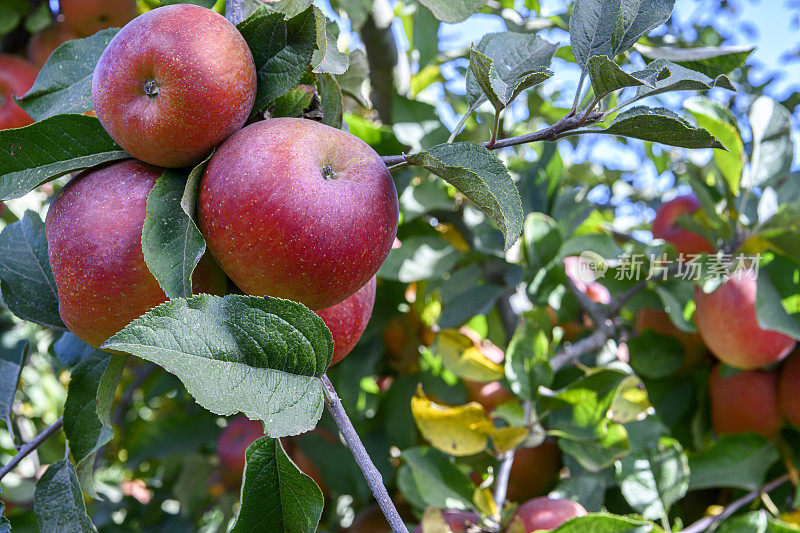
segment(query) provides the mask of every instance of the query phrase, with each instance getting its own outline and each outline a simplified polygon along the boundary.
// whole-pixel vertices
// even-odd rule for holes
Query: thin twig
[[[229,21],[235,25],[242,21],[244,18],[244,8],[245,0],[227,0],[226,5],[225,16]]]
[[[718,515],[705,517],[685,528],[679,533],[700,533],[706,531],[715,525],[729,517],[739,509],[757,498],[763,493],[767,493],[777,488],[785,483],[789,480],[789,474],[784,474],[760,488],[749,493],[734,501],[724,508],[724,510]]]
[[[582,355],[601,349],[605,344],[615,333],[620,323],[618,320],[605,320],[599,324],[596,330],[590,335],[580,340],[561,350],[553,356],[550,361],[553,370],[557,371],[566,366],[577,362]]]
[[[63,427],[63,417],[60,417],[59,419],[27,443],[21,446],[17,454],[5,465],[0,470],[0,481],[7,474],[13,470],[21,461],[36,449],[51,436]]]
[[[326,405],[351,451],[383,513],[395,533],[409,533],[392,501],[383,483],[382,476],[374,465],[342,405],[341,401],[327,375],[322,375],[321,380],[325,397]]]

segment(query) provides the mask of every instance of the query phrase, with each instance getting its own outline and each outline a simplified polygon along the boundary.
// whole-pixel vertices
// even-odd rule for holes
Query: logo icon
[[[608,267],[606,260],[597,253],[590,251],[585,251],[580,254],[577,271],[577,278],[586,283],[588,283],[604,277]]]

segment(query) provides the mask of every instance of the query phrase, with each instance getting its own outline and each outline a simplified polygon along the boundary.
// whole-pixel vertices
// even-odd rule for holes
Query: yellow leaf
[[[753,255],[766,252],[770,247],[770,243],[759,235],[755,235],[745,240],[745,241],[740,248],[740,251],[745,254],[751,254]]]
[[[781,514],[780,518],[785,522],[796,526],[800,526],[800,509],[794,511]]]
[[[456,330],[450,329],[440,331],[431,347],[433,353],[440,356],[445,367],[459,377],[473,381],[484,382],[489,382],[501,379],[504,375],[503,367],[485,357],[480,348],[470,338]]]
[[[633,376],[628,376],[621,383],[613,399],[607,414],[609,419],[614,422],[622,424],[638,420],[644,419],[651,407],[648,397],[640,378]]]
[[[429,400],[424,394],[420,388],[411,401],[411,410],[417,426],[425,439],[429,441],[434,447],[442,451],[455,456],[464,456],[473,455],[484,450],[488,443],[488,437],[494,433],[495,428],[481,405],[473,402],[466,405],[455,407],[441,406]]]
[[[487,488],[476,487],[473,496],[473,502],[482,515],[494,516],[500,513],[493,496],[492,492]]]
[[[459,230],[451,223],[441,223],[436,226],[436,230],[440,232],[442,238],[454,247],[458,252],[467,253],[470,251],[470,245]]]
[[[530,433],[529,429],[525,427],[518,427],[509,426],[497,429],[496,429],[492,437],[495,449],[499,452],[503,453],[515,448],[526,441]]]
[[[443,516],[440,510],[434,507],[428,507],[424,513],[420,525],[423,533],[453,533],[445,521]]]
[[[525,533],[527,531],[523,522],[518,516],[514,516],[513,520],[510,524],[508,528],[506,529],[506,533]]]

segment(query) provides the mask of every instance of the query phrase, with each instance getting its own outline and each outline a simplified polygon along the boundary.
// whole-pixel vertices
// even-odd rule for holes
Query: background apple
[[[261,422],[248,419],[246,416],[236,416],[230,420],[228,424],[217,438],[217,454],[223,467],[239,477],[243,474],[246,462],[245,453],[247,448],[256,440],[264,435],[264,428]]]
[[[91,35],[103,29],[111,27],[122,27],[137,15],[136,0],[59,0],[60,10],[67,25],[77,34],[84,37]]]
[[[662,239],[672,244],[678,253],[688,255],[706,253],[713,253],[716,249],[705,238],[678,225],[676,221],[683,215],[690,215],[702,207],[700,203],[694,195],[686,195],[677,197],[661,205],[656,212],[656,216],[652,224],[653,238]]]
[[[526,533],[543,530],[551,530],[556,528],[566,521],[575,517],[584,516],[588,513],[580,504],[568,499],[553,499],[545,497],[530,500],[522,504],[514,514],[524,523]]]
[[[55,22],[33,35],[28,43],[27,52],[28,57],[35,67],[39,69],[43,66],[54,50],[67,41],[78,37],[69,26],[62,22]]]
[[[795,341],[786,335],[773,331],[764,330],[758,324],[755,305],[756,301],[756,281],[754,275],[745,271],[737,271],[731,275],[730,279],[710,294],[706,294],[699,288],[695,288],[695,300],[696,308],[694,316],[698,331],[706,345],[717,358],[726,364],[735,368],[748,369],[760,368],[780,360],[787,356],[795,345]]]
[[[209,249],[224,271],[246,294],[275,296],[302,302],[314,311],[331,307],[354,293],[373,277],[388,254],[396,234],[398,219],[398,201],[394,182],[380,158],[367,144],[349,133],[306,119],[276,118],[254,123],[231,137],[214,154],[203,176],[198,197],[198,220]]]
[[[520,448],[516,450],[509,477],[507,497],[510,501],[521,502],[541,495],[553,485],[561,466],[561,453],[555,438],[548,438],[538,446],[534,447]]]
[[[711,420],[713,429],[719,434],[755,432],[769,439],[776,435],[782,424],[782,418],[778,400],[778,377],[775,372],[759,370],[744,371],[729,377],[722,377],[720,364],[712,370],[709,381],[709,390],[711,409]]]
[[[7,54],[0,54],[0,130],[5,129],[23,127],[34,122],[14,101],[14,97],[21,97],[32,87],[37,75],[37,71],[30,63],[19,57]]]
[[[701,361],[706,351],[706,347],[702,339],[699,334],[686,332],[681,330],[676,327],[665,311],[652,308],[644,308],[639,310],[636,316],[636,329],[640,333],[647,329],[649,329],[659,334],[671,337],[677,340],[684,347],[684,360],[677,372],[685,371],[693,367]]]
[[[793,352],[786,360],[779,373],[779,382],[778,386],[779,404],[783,415],[788,422],[796,427],[800,428],[800,349]]]
[[[147,196],[164,170],[133,160],[89,169],[77,176],[64,187],[49,208],[45,225],[50,261],[58,292],[60,317],[74,334],[91,345],[96,347],[131,321],[167,299],[165,294],[147,267],[142,252],[141,235],[146,212]],[[206,253],[194,271],[193,286],[196,292],[223,294],[226,287],[225,276]]]
[[[329,308],[316,312],[323,320],[332,333],[334,342],[334,352],[331,365],[341,361],[355,346],[362,335],[370,319],[375,301],[376,289],[376,278],[372,277],[362,288],[341,302]]]
[[[220,15],[203,7],[186,4],[176,4],[155,9],[140,16],[123,28],[111,41],[99,59],[92,81],[92,98],[97,116],[112,138],[130,154],[148,163],[169,167],[187,166],[199,161],[213,148],[242,127],[250,114],[255,100],[256,76],[254,61],[246,42],[235,26]]]

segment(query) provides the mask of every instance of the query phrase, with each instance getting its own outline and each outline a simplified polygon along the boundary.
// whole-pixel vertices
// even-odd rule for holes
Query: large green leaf
[[[209,295],[199,295],[188,299],[178,298],[162,304],[131,323],[104,343],[103,348],[126,352],[159,364],[178,377],[201,406],[217,414],[226,415],[242,412],[252,419],[263,420],[267,435],[275,437],[298,434],[313,428],[321,415],[324,401],[319,377],[325,372],[332,358],[333,343],[331,334],[320,317],[299,303],[281,299],[230,295],[223,298]]]
[[[386,279],[396,280],[406,283],[439,277],[454,267],[459,258],[458,252],[447,242],[437,236],[422,236],[405,239],[400,247],[392,250],[378,272],[378,277]]]
[[[703,128],[695,127],[674,113],[664,108],[651,108],[640,106],[625,111],[619,114],[606,129],[588,130],[594,133],[603,133],[635,138],[668,145],[694,149],[707,148],[716,148],[725,149],[724,145]]]
[[[495,222],[505,237],[505,249],[510,248],[521,233],[524,215],[518,190],[505,165],[489,150],[479,144],[468,142],[458,142],[450,144],[442,144],[420,153],[406,156],[406,160],[413,165],[421,166],[454,186],[479,207]]]
[[[315,18],[313,8],[309,8],[286,21],[282,13],[273,12],[262,6],[248,18],[239,24],[238,28],[244,37],[254,57],[257,74],[257,89],[255,105],[250,117],[255,117],[263,113],[275,99],[296,85],[302,77],[311,61],[316,42]]]
[[[63,333],[53,345],[53,351],[61,364],[67,367],[72,367],[78,363],[86,357],[90,356],[95,349],[68,331]]]
[[[744,64],[747,58],[755,47],[751,45],[715,47],[681,48],[670,47],[666,48],[655,48],[640,44],[636,44],[634,48],[645,57],[651,59],[663,59],[680,65],[686,68],[700,72],[710,77],[715,77],[728,73]]]
[[[778,452],[772,444],[765,441],[762,437],[752,434],[743,435],[723,435],[708,448],[690,457],[689,462],[691,474],[689,488],[693,490],[722,487],[740,488],[746,490],[755,490],[761,486],[769,469],[779,458]]]
[[[13,412],[12,408],[24,365],[29,351],[29,343],[25,341],[19,353],[19,358],[15,361],[9,361],[4,359],[0,359],[0,421],[5,422],[7,427],[11,428],[11,420]]]
[[[783,299],[776,289],[767,272],[761,270],[756,280],[757,285],[756,302],[756,313],[759,326],[764,329],[782,333],[800,341],[800,324],[797,319],[787,313],[783,303]]]
[[[582,517],[571,519],[552,531],[552,533],[584,533],[588,532],[595,533],[663,533],[662,529],[653,523],[648,521],[632,517],[619,516],[603,513],[597,513]]]
[[[488,96],[497,109],[501,109],[509,104],[520,92],[549,78],[553,74],[547,69],[557,48],[537,35],[511,32],[485,34],[470,53],[470,68],[466,76],[466,93],[468,105],[474,106]]]
[[[106,162],[131,157],[110,138],[97,118],[81,115],[72,114],[68,115],[57,115],[25,127],[0,131],[0,201],[16,198],[24,195],[39,185],[62,175]]]
[[[110,442],[114,434],[110,421],[110,413],[116,389],[125,361],[125,355],[112,355],[99,350],[95,350],[82,359],[72,371],[66,401],[64,407],[64,432],[69,442],[70,450],[77,463],[77,471],[87,492],[93,493],[93,471],[95,454],[103,446]]]
[[[322,513],[324,502],[321,490],[311,478],[300,470],[287,456],[279,440],[263,437],[250,444],[246,452],[246,465],[241,490],[241,503],[232,533],[239,533],[270,530],[303,533],[316,531]]]
[[[48,532],[71,533],[84,533],[97,531],[95,527],[87,514],[83,496],[74,467],[68,460],[63,459],[50,465],[36,484],[34,499],[34,510],[38,524],[39,531]]]
[[[535,312],[528,313],[523,321],[517,328],[508,346],[504,363],[506,376],[514,393],[525,399],[531,400],[535,398],[540,386],[550,387],[553,377],[553,370],[549,363],[550,343],[546,332],[550,330],[550,318],[546,311],[540,310]]]
[[[715,150],[714,159],[727,184],[729,189],[734,195],[738,195],[744,165],[743,158],[744,147],[737,123],[728,109],[714,101],[704,97],[695,97],[684,102],[684,106],[693,114],[699,125],[707,130],[724,144],[727,150]]]
[[[401,457],[410,468],[414,487],[426,505],[434,506],[440,508],[463,509],[470,509],[473,505],[472,501],[474,486],[468,477],[460,470],[441,452],[433,448],[425,447],[417,447],[403,451]]]
[[[148,268],[168,297],[188,297],[192,295],[192,273],[206,249],[205,240],[189,214],[183,208],[181,203],[187,187],[187,178],[177,171],[166,170],[157,180],[147,199],[147,212],[142,231],[142,251]]]
[[[569,23],[571,42],[571,48],[577,64],[585,70],[588,66],[589,57],[603,55],[612,58],[630,48],[639,38],[666,21],[672,12],[674,0],[575,0]]]
[[[49,260],[44,224],[38,214],[28,210],[22,220],[6,226],[0,234],[0,292],[6,305],[19,318],[57,329],[67,329],[59,316],[57,290]]]
[[[120,28],[108,28],[86,38],[68,41],[54,51],[40,71],[33,86],[18,103],[34,120],[39,121],[57,114],[70,113],[80,113],[93,109],[91,89],[93,73],[97,62],[108,44]]]
[[[316,39],[316,43],[317,49],[313,51],[311,63],[315,73],[343,74],[349,68],[349,55],[338,50],[337,43],[337,36],[338,28],[336,23],[328,21],[325,16],[319,8],[315,6],[314,11]]]
[[[669,71],[665,65],[654,62],[645,69],[630,73],[623,71],[620,66],[607,56],[590,56],[587,68],[595,95],[599,96],[607,94],[613,91],[627,87],[645,86],[651,88],[655,88],[655,83],[669,75]]]
[[[478,12],[487,2],[487,0],[460,0],[456,1],[448,0],[419,0],[421,4],[427,7],[439,21],[450,23],[460,22],[474,13]]]
[[[748,186],[761,186],[774,180],[781,178],[790,170],[793,159],[794,146],[791,137],[791,113],[784,107],[774,100],[766,96],[760,96],[752,105],[749,112],[749,116],[753,137],[753,146]]]

